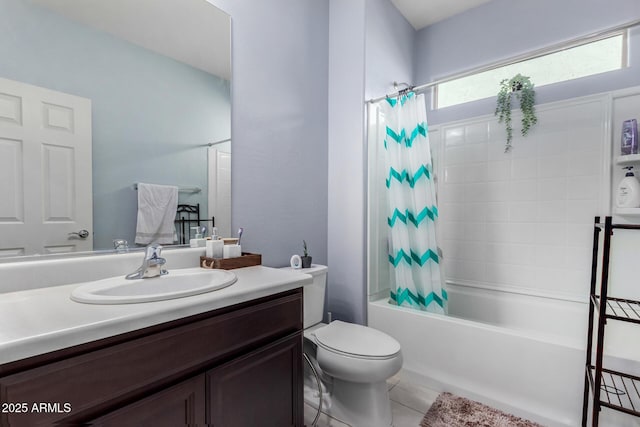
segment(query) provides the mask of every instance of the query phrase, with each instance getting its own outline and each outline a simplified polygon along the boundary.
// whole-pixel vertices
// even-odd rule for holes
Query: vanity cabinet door
[[[109,413],[86,424],[95,427],[165,427],[188,426],[205,426],[205,375],[202,374],[144,399]]]
[[[293,426],[300,427],[304,426],[303,411],[302,350],[302,333],[300,332],[257,350],[211,370],[207,374],[207,397],[208,401],[207,416],[208,426],[215,427],[282,427]]]

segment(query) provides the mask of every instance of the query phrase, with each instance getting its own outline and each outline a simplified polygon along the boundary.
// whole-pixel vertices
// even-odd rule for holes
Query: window
[[[500,81],[511,78],[518,73],[529,76],[536,86],[541,86],[620,69],[627,66],[625,50],[626,44],[626,32],[622,32],[596,40],[538,56],[530,59],[452,80],[436,85],[435,90],[435,102],[436,108],[442,108],[493,96],[497,93]]]

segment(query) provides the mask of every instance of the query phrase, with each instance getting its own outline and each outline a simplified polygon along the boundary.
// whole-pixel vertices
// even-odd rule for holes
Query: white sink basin
[[[92,304],[122,304],[148,302],[179,298],[205,293],[221,289],[231,285],[236,282],[237,278],[235,274],[229,271],[198,268],[181,269],[169,270],[169,274],[162,276],[151,278],[127,280],[124,276],[114,277],[85,283],[72,290],[71,299],[77,302]]]

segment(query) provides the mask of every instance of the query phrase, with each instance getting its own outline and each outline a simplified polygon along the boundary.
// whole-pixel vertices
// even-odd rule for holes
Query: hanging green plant
[[[512,146],[513,130],[511,122],[511,106],[512,96],[515,96],[520,102],[520,107],[522,114],[522,125],[521,132],[523,136],[526,136],[533,125],[537,123],[537,118],[535,114],[535,94],[534,85],[528,76],[518,74],[510,79],[505,79],[500,82],[500,89],[497,96],[497,102],[495,114],[498,118],[499,123],[506,123],[507,140],[504,152],[508,152]]]

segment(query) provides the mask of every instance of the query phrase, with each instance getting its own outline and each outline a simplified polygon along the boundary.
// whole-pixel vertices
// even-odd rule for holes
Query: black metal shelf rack
[[[611,240],[614,229],[623,229],[640,230],[640,225],[613,224],[612,217],[608,216],[605,220],[604,224],[600,223],[600,217],[595,218],[593,237],[592,262],[589,305],[589,313],[585,371],[582,423],[583,427],[587,426],[589,415],[589,400],[592,395],[591,426],[597,427],[601,408],[606,407],[632,415],[640,417],[640,377],[608,369],[603,368],[605,327],[608,319],[640,324],[640,301],[612,297],[608,297],[609,271]],[[600,288],[598,293],[597,284],[599,242],[600,234],[604,229]],[[596,328],[595,353],[595,365],[592,359],[594,340],[594,327]]]
[[[195,236],[195,233],[192,233],[191,228],[195,226],[207,225],[209,229],[208,231],[211,232],[211,228],[215,226],[215,217],[207,218],[206,219],[200,218],[200,203],[194,205],[184,204],[179,204],[177,207],[176,217],[174,222],[176,226],[177,242],[179,244],[188,244],[191,238]]]

